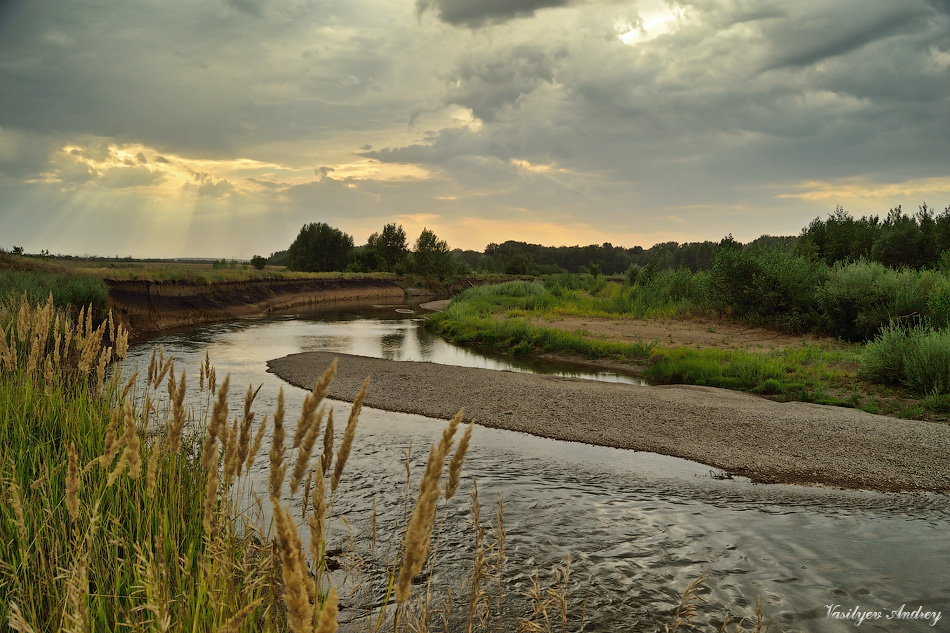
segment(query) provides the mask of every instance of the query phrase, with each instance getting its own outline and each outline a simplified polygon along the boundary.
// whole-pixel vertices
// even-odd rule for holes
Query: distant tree
[[[15,255],[24,255],[24,248],[21,246],[13,246],[12,249],[12,253]]]
[[[402,226],[392,223],[385,225],[381,234],[375,233],[370,236],[367,245],[378,254],[386,270],[392,270],[403,255],[408,252],[408,245],[405,231]]]
[[[256,269],[263,270],[267,264],[267,259],[262,256],[258,255],[254,255],[250,261],[251,265]]]
[[[452,261],[448,245],[444,240],[439,240],[433,232],[425,227],[416,242],[414,251],[415,269],[417,274],[430,277],[436,277],[443,279],[452,273]]]
[[[271,253],[267,260],[267,265],[278,266],[287,266],[289,262],[289,250],[282,250]]]
[[[310,223],[303,227],[289,249],[288,269],[312,272],[342,271],[346,268],[350,252],[354,247],[354,242],[352,237],[341,231],[324,223]]]

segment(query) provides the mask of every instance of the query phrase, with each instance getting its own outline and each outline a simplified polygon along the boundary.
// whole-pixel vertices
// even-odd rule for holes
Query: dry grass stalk
[[[331,364],[318,380],[313,389],[305,398],[302,407],[301,416],[296,429],[293,440],[293,448],[299,447],[301,442],[309,430],[310,425],[314,420],[313,415],[320,403],[326,396],[329,390],[329,387],[337,371],[337,362],[335,358]]]
[[[184,404],[184,399],[186,388],[186,375],[184,370],[182,370],[181,376],[177,383],[177,388],[171,396],[173,411],[173,416],[171,424],[168,431],[168,438],[166,444],[169,454],[177,454],[181,448],[181,440],[184,426],[186,419],[186,412]]]
[[[131,407],[129,407],[125,416],[127,426],[125,438],[125,450],[123,459],[127,462],[129,470],[129,475],[132,479],[136,479],[140,476],[142,462],[140,448],[141,442],[137,431],[135,418],[131,411]]]
[[[147,379],[146,386],[152,386],[156,375],[157,363],[157,346],[153,346],[153,349],[147,371]]]
[[[126,400],[133,387],[136,383],[140,370],[136,370],[128,380],[123,389],[120,396],[119,400],[120,402]]]
[[[216,464],[209,470],[209,474],[204,505],[203,527],[205,532],[206,537],[211,538],[212,534],[212,529],[216,515],[217,492],[220,481],[217,464]]]
[[[21,557],[25,562],[26,558],[25,549],[28,542],[28,536],[22,504],[20,490],[16,481],[11,480],[8,485],[8,493],[10,500],[10,504],[14,511],[17,532],[19,539],[19,546],[21,550]]]
[[[323,471],[316,467],[314,474],[313,491],[310,499],[313,506],[313,513],[307,518],[307,524],[310,528],[310,554],[315,563],[319,563],[323,556],[323,533],[327,518],[326,481],[323,476]]]
[[[311,497],[313,511],[308,518],[308,524],[310,531],[310,546],[311,556],[317,565],[322,558],[323,554],[324,527],[326,522],[327,507],[325,497],[325,479],[321,469],[316,468],[314,474],[314,485]],[[319,574],[317,580],[319,581]]]
[[[460,485],[462,468],[474,425],[472,421],[467,427],[465,432],[460,440],[455,453],[449,465],[449,475],[445,493],[446,501],[452,498]]]
[[[287,467],[284,463],[285,445],[285,432],[283,423],[284,413],[284,402],[283,389],[281,388],[278,395],[277,407],[274,416],[274,430],[270,452],[270,470],[269,491],[272,498],[279,499],[283,485]]]
[[[222,627],[218,629],[218,633],[238,633],[244,621],[252,611],[262,604],[264,598],[258,598],[241,609],[225,623]]]
[[[238,446],[238,450],[236,472],[236,476],[240,477],[242,468],[248,457],[251,446],[251,435],[250,431],[255,415],[251,409],[253,402],[262,387],[262,383],[256,390],[252,391],[250,384],[245,397],[244,413],[240,428],[240,438]]]
[[[341,444],[336,455],[336,461],[333,474],[331,481],[331,491],[336,492],[340,479],[352,447],[359,415],[361,410],[370,379],[367,377],[353,402],[350,414]]]
[[[302,519],[305,521],[308,510],[311,488],[313,481],[313,469],[309,469],[306,481],[304,485],[303,498],[301,506],[301,511]]]
[[[231,429],[227,436],[228,438],[225,447],[223,478],[225,487],[230,486],[236,472],[238,466],[239,448],[239,434],[238,419],[234,417]]]
[[[36,633],[35,629],[25,620],[19,607],[15,602],[10,602],[9,609],[8,624],[12,630],[21,633]]]
[[[681,597],[680,602],[675,612],[672,627],[665,626],[666,633],[674,633],[682,627],[692,627],[692,620],[697,614],[699,605],[706,602],[699,593],[707,579],[706,574],[702,574],[697,578],[691,582]]]
[[[63,633],[85,633],[89,627],[89,606],[88,602],[89,594],[88,563],[88,548],[82,547],[81,552],[69,573],[67,583],[67,597],[66,602],[69,608],[65,616],[68,625],[62,629]]]
[[[254,437],[252,445],[245,462],[244,467],[245,473],[249,473],[257,455],[260,450],[267,427],[267,416],[265,415],[262,419],[261,423]]]
[[[327,597],[322,609],[319,613],[319,620],[315,630],[316,633],[336,633],[338,626],[337,620],[338,606],[338,595],[336,587],[332,587]],[[315,620],[318,618],[316,610],[314,616]]]
[[[120,418],[120,411],[119,407],[113,407],[111,413],[111,419],[106,431],[106,436],[104,442],[103,454],[88,466],[87,469],[93,463],[98,463],[104,470],[110,464],[121,449],[123,445],[122,440],[116,441],[116,433]]]
[[[291,493],[296,494],[305,473],[308,468],[313,447],[321,429],[325,409],[321,408],[314,420],[309,425],[308,431],[301,441],[294,470],[292,472],[289,484]]]
[[[156,438],[152,445],[146,473],[147,494],[150,498],[154,497],[154,494],[157,483],[157,474],[160,456],[162,452],[163,443],[160,438]]]
[[[289,629],[294,633],[309,633],[313,631],[313,609],[309,587],[306,581],[306,565],[298,533],[291,517],[284,510],[278,499],[272,498],[274,516],[277,528],[277,542],[281,560],[284,585],[284,601],[287,611],[287,621]]]
[[[213,408],[211,420],[207,430],[202,452],[202,467],[208,472],[213,466],[217,467],[217,444],[220,437],[223,444],[226,440],[227,426],[227,397],[229,385],[229,377],[228,375],[218,392],[218,396]]]
[[[432,524],[440,494],[438,482],[443,468],[435,466],[440,456],[436,445],[431,445],[426,471],[420,484],[420,491],[406,531],[404,556],[396,584],[395,598],[397,603],[403,603],[408,599],[411,587],[411,580],[420,573],[428,551],[428,540],[431,534]],[[444,453],[441,460],[444,464]]]
[[[324,476],[328,473],[333,457],[334,431],[333,409],[331,408],[324,433],[323,444],[320,467]]]
[[[79,515],[79,503],[78,494],[80,482],[79,481],[79,475],[78,460],[75,447],[75,443],[71,443],[68,452],[68,466],[66,484],[66,505],[71,518],[75,521]]]

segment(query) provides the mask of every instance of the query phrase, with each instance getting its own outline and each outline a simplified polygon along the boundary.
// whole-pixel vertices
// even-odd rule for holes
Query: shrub
[[[927,302],[927,307],[928,319],[931,325],[936,329],[944,329],[950,326],[950,280],[945,277],[935,283],[930,292]]]
[[[900,384],[904,381],[905,369],[905,354],[908,346],[911,342],[911,337],[907,329],[895,324],[890,324],[882,329],[875,340],[867,344],[861,357],[859,368],[859,376],[873,382],[884,384]]]
[[[906,326],[912,326],[918,323],[927,311],[927,297],[936,277],[928,271],[920,272],[907,269],[893,270],[879,263],[863,261],[835,265],[831,270],[829,278],[818,290],[817,297],[823,316],[825,329],[830,333],[850,341],[862,341],[871,339],[888,323],[896,319]]]
[[[905,368],[905,383],[909,389],[920,394],[950,394],[950,331],[935,331],[931,329],[922,330],[910,336],[913,342],[906,347]]]
[[[710,302],[720,309],[746,319],[794,331],[806,331],[815,327],[819,322],[818,304],[815,291],[827,277],[827,267],[818,262],[777,249],[743,249],[736,246],[726,246],[719,251],[708,276],[707,288]]]

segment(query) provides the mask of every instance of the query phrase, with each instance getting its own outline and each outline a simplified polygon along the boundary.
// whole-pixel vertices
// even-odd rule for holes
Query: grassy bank
[[[950,359],[950,346],[936,343],[933,334],[913,359],[927,353],[926,361],[917,362],[914,375],[889,374],[889,368],[869,371],[878,343],[852,343],[831,339],[803,341],[801,345],[764,351],[754,350],[662,346],[657,340],[610,341],[582,329],[570,332],[544,325],[567,315],[594,319],[686,319],[697,316],[712,318],[718,313],[705,297],[706,277],[682,271],[666,271],[645,279],[619,283],[592,276],[557,276],[531,282],[518,282],[472,289],[457,297],[444,311],[429,318],[429,325],[456,343],[479,346],[510,354],[555,354],[628,363],[654,384],[692,384],[748,391],[779,400],[794,400],[860,408],[870,412],[944,421],[950,411],[946,392],[950,370],[924,372],[924,367],[945,367]],[[903,344],[891,335],[890,350]],[[945,354],[941,365],[933,354]],[[906,332],[896,325],[894,331]]]

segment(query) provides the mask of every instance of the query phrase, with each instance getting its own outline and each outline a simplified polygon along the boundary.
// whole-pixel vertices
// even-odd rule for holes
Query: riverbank
[[[204,283],[190,281],[104,280],[109,288],[109,304],[117,318],[128,328],[134,339],[174,328],[262,315],[294,308],[310,307],[331,302],[361,300],[400,300],[409,295],[423,296],[428,293],[394,280],[371,278],[340,278],[271,279]]]
[[[356,392],[367,375],[372,378],[365,402],[367,406],[446,419],[465,406],[465,418],[487,427],[511,430],[549,438],[658,453],[696,461],[762,483],[814,484],[883,491],[926,491],[950,494],[950,426],[874,415],[858,410],[796,402],[780,403],[750,394],[706,387],[684,386],[640,387],[582,380],[317,352],[308,352],[268,361],[269,371],[295,386],[310,389],[335,356],[339,358],[338,372],[329,395],[346,401]]]

